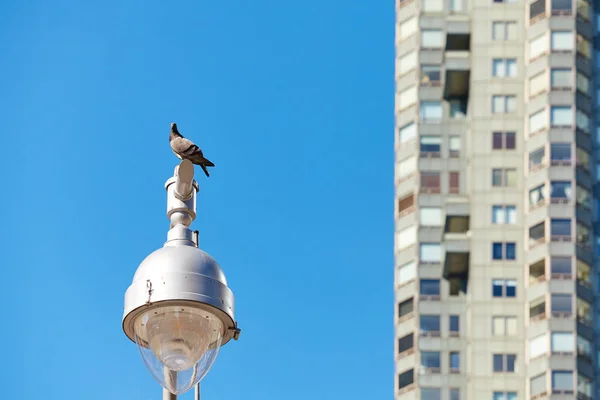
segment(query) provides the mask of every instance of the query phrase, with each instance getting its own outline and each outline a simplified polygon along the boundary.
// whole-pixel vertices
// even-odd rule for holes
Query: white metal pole
[[[163,388],[163,393],[162,400],[177,400],[177,395],[173,394],[166,389]]]

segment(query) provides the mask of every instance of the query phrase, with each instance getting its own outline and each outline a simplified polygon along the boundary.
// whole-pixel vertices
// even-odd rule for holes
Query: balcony
[[[540,321],[546,319],[546,304],[545,299],[542,297],[533,301],[530,306],[529,316],[530,318],[530,323]]]
[[[532,286],[538,283],[546,281],[545,264],[545,259],[543,259],[529,266],[529,286]]]
[[[572,7],[572,0],[551,0],[551,12],[552,16],[568,16],[573,14]]]
[[[546,241],[545,236],[545,222],[542,222],[529,228],[529,249],[533,248],[545,242]]]
[[[445,66],[444,99],[457,98],[463,98],[467,99],[469,95],[470,69],[470,33],[448,33],[446,39]]]
[[[530,26],[542,19],[546,17],[546,0],[537,0],[530,4],[529,8]]]
[[[466,292],[466,282],[468,281],[469,263],[469,242],[468,235],[470,223],[470,217],[467,215],[459,215],[453,214],[453,209],[448,207],[444,230],[444,235],[446,254],[443,271],[443,277],[453,283],[452,286],[460,291]],[[460,212],[458,208],[456,211]]]

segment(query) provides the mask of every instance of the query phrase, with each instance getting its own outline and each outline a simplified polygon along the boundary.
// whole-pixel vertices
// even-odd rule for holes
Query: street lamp
[[[153,376],[166,390],[164,397],[172,399],[199,384],[214,362],[221,346],[233,339],[238,339],[240,332],[234,317],[234,297],[218,264],[210,255],[198,248],[198,231],[192,232],[189,227],[196,216],[196,193],[199,189],[194,178],[194,168],[190,160],[183,160],[175,170],[174,176],[166,182],[167,198],[167,215],[170,220],[170,229],[163,247],[153,252],[142,261],[135,274],[132,283],[125,293],[123,321],[123,329],[128,338],[136,343],[144,363]]]

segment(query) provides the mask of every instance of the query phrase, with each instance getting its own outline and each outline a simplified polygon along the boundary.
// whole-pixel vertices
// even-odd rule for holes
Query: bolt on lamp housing
[[[172,394],[184,393],[198,383],[207,373],[217,357],[220,347],[233,338],[237,339],[239,332],[234,316],[234,295],[228,287],[223,271],[211,256],[198,248],[189,226],[195,217],[195,192],[199,189],[193,178],[193,166],[185,159],[176,170],[175,176],[165,183],[168,194],[168,215],[171,220],[171,228],[164,246],[150,254],[139,266],[125,295],[123,326],[125,334],[136,343],[145,364],[155,379]]]

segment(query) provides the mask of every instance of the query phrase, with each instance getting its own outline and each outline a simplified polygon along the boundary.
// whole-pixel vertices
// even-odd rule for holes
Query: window
[[[541,19],[545,17],[546,11],[546,4],[545,0],[536,0],[531,2],[529,7],[530,25],[534,23],[539,19]]]
[[[492,62],[492,75],[495,77],[513,77],[517,76],[517,61],[513,58],[509,59],[499,58],[494,58]]]
[[[419,221],[421,226],[442,226],[442,211],[441,207],[422,207],[419,211]]]
[[[546,53],[547,53],[548,49],[548,43],[547,36],[544,34],[534,39],[529,42],[529,55],[530,61],[535,59],[541,56]]]
[[[516,206],[512,205],[493,205],[492,208],[492,224],[516,224]]]
[[[572,196],[571,181],[551,181],[551,203],[568,203]]]
[[[556,127],[563,127],[572,126],[573,118],[573,109],[569,106],[552,106],[550,110],[550,114],[551,126]]]
[[[585,95],[589,95],[589,79],[583,74],[579,72],[577,72],[576,79],[576,86],[578,91],[579,91]]]
[[[575,344],[574,338],[574,334],[571,332],[551,332],[551,347],[553,353],[573,353]]]
[[[551,219],[551,225],[550,223],[551,233],[551,237],[552,241],[571,241],[571,219]]]
[[[578,297],[577,296],[576,305],[576,309],[577,321],[583,324],[588,326],[592,326],[593,322],[592,311],[590,303]]]
[[[535,133],[543,129],[547,126],[547,122],[546,118],[547,118],[546,110],[542,109],[534,113],[529,116],[529,134]]]
[[[440,193],[441,186],[440,175],[440,171],[422,171],[420,175],[420,181],[421,191],[428,193]]]
[[[458,352],[450,352],[449,355],[450,372],[453,373],[458,373],[460,370],[460,353]]]
[[[577,282],[583,286],[590,288],[592,287],[591,274],[591,270],[590,265],[583,261],[577,259],[576,264],[576,270]]]
[[[400,215],[405,215],[415,210],[415,194],[411,194],[403,198],[398,201],[398,211]]]
[[[590,119],[589,116],[582,111],[578,109],[576,112],[576,116],[575,117],[576,121],[576,125],[578,129],[585,133],[589,133],[590,131],[589,127],[590,123]]]
[[[552,14],[555,15],[570,15],[572,12],[572,4],[571,0],[552,0],[551,6],[552,8]]]
[[[399,390],[405,389],[406,390],[414,384],[414,371],[415,370],[411,369],[409,370],[404,372],[398,375],[398,380]]]
[[[398,30],[398,36],[399,40],[403,40],[417,33],[418,27],[418,21],[417,17],[413,17],[400,23]]]
[[[417,134],[417,128],[416,123],[412,122],[404,126],[399,129],[399,140],[401,144],[404,144],[415,139]]]
[[[420,315],[420,332],[421,336],[439,336],[440,330],[440,315]]]
[[[438,65],[421,65],[421,85],[430,86],[439,85],[441,81],[441,67]]]
[[[493,260],[516,260],[516,244],[513,242],[494,242],[492,246],[493,256]]]
[[[551,80],[551,85],[553,89],[561,89],[565,88],[570,89],[572,86],[572,70],[568,68],[554,68],[550,70]]]
[[[510,21],[494,21],[492,25],[492,40],[498,41],[515,40],[517,35],[516,34],[517,29],[516,28],[516,22]]]
[[[546,317],[546,306],[545,297],[541,297],[536,299],[530,303],[530,312],[529,310],[530,321],[535,321],[543,319]]]
[[[414,280],[416,277],[417,268],[416,267],[416,262],[412,261],[399,267],[397,271],[397,285],[403,285]]]
[[[449,393],[450,395],[450,400],[461,400],[460,395],[460,389],[456,388],[451,388]],[[513,399],[516,400],[516,399],[517,398]]]
[[[437,136],[420,136],[420,147],[421,157],[440,157],[441,141],[441,137]]]
[[[529,359],[532,360],[538,357],[547,353],[548,351],[548,339],[547,334],[543,334],[537,336],[529,341]]]
[[[514,113],[516,110],[516,96],[512,95],[493,95],[492,98],[492,113]]]
[[[573,393],[573,371],[552,371],[552,387],[553,393]]]
[[[576,189],[576,200],[577,204],[587,209],[591,209],[591,197],[590,192],[586,189],[578,185]]]
[[[516,177],[517,179],[516,169],[510,168],[496,168],[492,170],[492,187],[516,187]]]
[[[444,48],[444,36],[441,30],[437,29],[421,29],[421,47],[426,49],[428,48],[433,49]]]
[[[494,391],[493,394],[493,400],[517,400],[517,392],[506,392]]]
[[[450,108],[450,118],[457,119],[462,119],[466,116],[467,110],[467,102],[465,98],[449,98],[448,101]]]
[[[545,199],[545,185],[540,185],[530,190],[529,192],[530,208],[534,208],[544,203]]]
[[[574,49],[574,36],[572,31],[552,31],[550,38],[551,50],[560,52],[571,51]]]
[[[583,396],[578,396],[578,398],[584,398],[591,399],[593,398],[592,389],[592,379],[587,377],[579,372],[578,371],[577,378],[577,392]]]
[[[494,279],[492,282],[492,293],[494,298],[503,297],[509,297],[511,298],[516,297],[516,280],[509,279],[507,280],[502,280]]]
[[[543,221],[529,228],[529,247],[531,248],[541,243],[545,242],[545,221]]]
[[[401,354],[405,353],[405,355],[411,354],[414,346],[414,337],[413,333],[411,333],[399,339],[398,340],[398,353]]]
[[[533,397],[546,393],[546,374],[544,373],[531,378],[530,383],[530,396]]]
[[[592,355],[593,347],[591,342],[585,338],[580,335],[577,335],[577,355],[590,361],[592,360]],[[571,341],[572,343],[573,335],[571,332]],[[571,349],[574,345],[571,343]]]
[[[449,156],[452,157],[458,157],[460,154],[461,145],[461,141],[459,136],[451,136],[449,139]]]
[[[557,316],[568,316],[572,314],[572,296],[569,294],[556,294],[552,293],[551,296],[551,310],[553,314],[557,314]]]
[[[586,226],[579,222],[577,222],[576,227],[576,233],[577,245],[578,245],[585,248],[589,248],[590,246],[590,229]]]
[[[417,235],[416,227],[412,226],[407,228],[406,228],[397,233],[397,241],[396,245],[399,250],[402,250],[414,245],[416,243]]]
[[[439,263],[441,260],[442,252],[440,243],[420,243],[420,263]]]
[[[440,358],[440,351],[421,351],[421,371],[425,373],[439,373],[441,365]]]
[[[546,266],[545,263],[545,259],[541,259],[541,260],[529,265],[529,285],[531,286],[538,282],[544,281],[546,280],[545,271]]]
[[[517,1],[515,0],[494,0],[494,3],[514,3]]]
[[[397,106],[399,110],[405,109],[415,104],[417,100],[417,86],[413,86],[399,93],[398,98],[398,102]]]
[[[449,328],[450,336],[459,336],[460,329],[459,322],[459,316],[457,315],[450,315],[449,318]]]
[[[398,60],[397,72],[399,75],[403,75],[411,71],[416,68],[418,59],[416,51],[412,51],[401,56]]]
[[[403,317],[413,316],[412,315],[414,308],[413,298],[404,301],[398,304],[398,315],[399,319],[403,319]]]
[[[495,150],[503,149],[512,150],[516,148],[516,140],[515,136],[516,136],[515,132],[492,132],[492,148]]]
[[[413,156],[403,160],[396,164],[396,175],[398,180],[402,180],[412,175],[416,172],[417,166],[417,158]]]
[[[460,173],[455,171],[451,171],[450,173],[449,171],[449,194],[459,194],[460,192]]]
[[[545,149],[546,148],[542,147],[536,150],[535,150],[529,154],[529,169],[533,171],[540,169],[543,165],[545,160]]]
[[[443,11],[443,1],[441,0],[423,0],[421,3],[421,8],[423,12],[428,13],[438,13]]]
[[[547,73],[545,71],[538,74],[529,79],[529,97],[533,97],[540,93],[547,91],[548,85]]]
[[[576,147],[576,164],[584,169],[589,171],[590,157],[590,153],[589,153],[585,150],[579,147]]]
[[[550,260],[551,273],[553,277],[562,278],[570,278],[572,273],[572,261],[571,257],[557,256],[552,256]]]
[[[465,293],[466,293],[466,289],[467,281],[465,277],[460,277],[458,278],[450,278],[448,279],[449,283],[449,295],[452,296],[459,296],[461,291]]]
[[[463,7],[463,0],[450,0],[450,13],[458,13],[463,12],[464,8]]]
[[[441,120],[442,116],[442,111],[441,102],[437,101],[421,101],[420,106],[420,119],[423,121],[436,121]]]
[[[517,333],[517,324],[516,317],[508,316],[497,316],[492,318],[492,330],[494,336],[515,336]]]
[[[551,143],[550,147],[551,163],[553,165],[571,165],[571,143]]]
[[[420,291],[421,297],[435,297],[439,298],[440,294],[440,281],[435,279],[420,279]]]
[[[580,34],[577,34],[576,41],[577,41],[576,46],[578,54],[579,54],[587,58],[591,58],[591,43]]]
[[[515,372],[515,368],[516,354],[493,354],[493,372]]]
[[[441,398],[441,389],[439,388],[423,387],[420,389],[421,393],[420,399],[423,400],[440,400]]]

